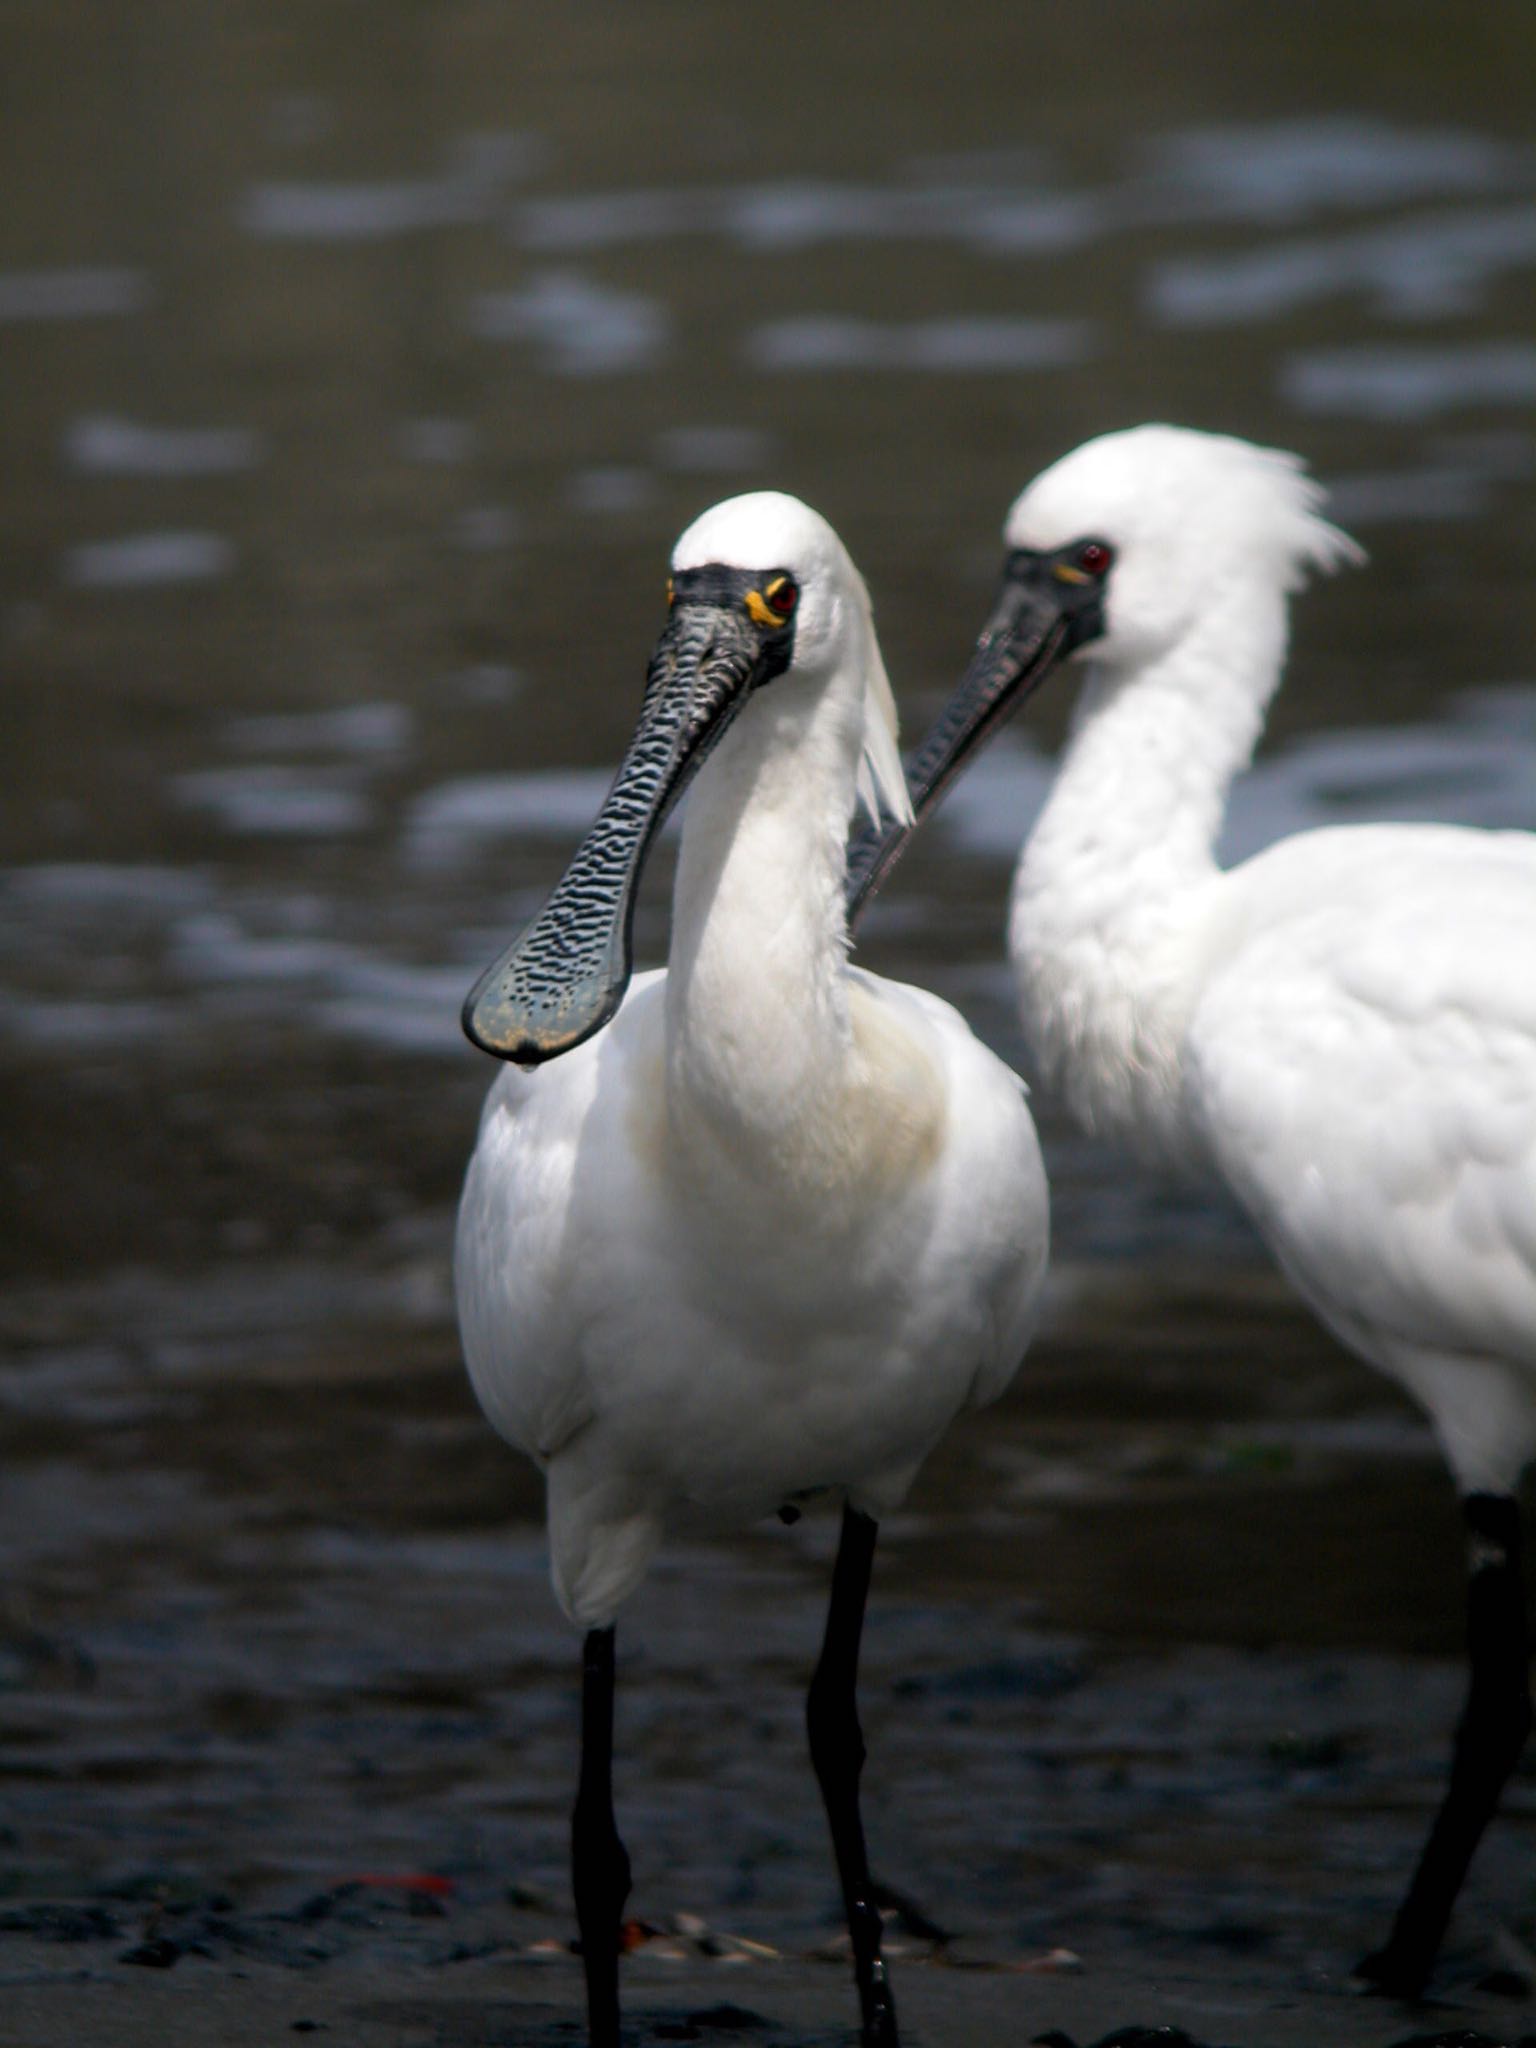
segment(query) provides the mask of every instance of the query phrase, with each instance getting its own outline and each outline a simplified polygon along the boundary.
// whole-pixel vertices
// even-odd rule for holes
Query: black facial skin
[[[530,1066],[561,1055],[603,1028],[620,1005],[632,973],[632,921],[637,886],[650,846],[669,812],[751,693],[786,672],[793,658],[797,585],[784,569],[755,574],[712,564],[674,576],[670,614],[652,656],[637,729],[596,819],[540,915],[477,982],[463,1005],[463,1028],[474,1044],[498,1057]],[[781,618],[773,597],[791,607]]]
[[[965,674],[943,711],[910,757],[907,772],[915,823],[866,825],[850,845],[845,903],[850,926],[893,868],[917,824],[932,812],[972,754],[984,744],[1057,665],[1104,633],[1104,581],[1113,562],[1113,549],[1093,536],[1050,553],[1015,548],[1006,558],[998,594]]]
[[[775,649],[781,657],[760,680],[766,681],[786,670],[793,656],[794,614],[798,599],[798,583],[789,571],[780,567],[755,573],[713,564],[675,573],[670,583],[674,607],[683,604],[715,607],[725,611],[752,617],[748,602],[750,595],[756,592],[770,611],[775,610],[765,593],[787,584],[795,594],[789,612],[776,616],[773,625],[755,619],[766,649]]]

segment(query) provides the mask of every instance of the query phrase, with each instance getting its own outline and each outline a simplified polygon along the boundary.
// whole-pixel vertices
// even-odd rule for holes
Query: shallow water
[[[1165,416],[1302,449],[1372,556],[1298,604],[1292,674],[1225,841],[1233,857],[1307,824],[1390,815],[1536,824],[1536,362],[1528,320],[1536,256],[1535,33],[1524,10],[1342,5],[1318,20],[1203,5],[1071,17],[963,6],[718,16],[681,0],[638,8],[187,10],[157,1],[112,24],[71,0],[22,0],[0,22],[0,532],[0,1061],[7,1198],[0,1248],[6,1593],[0,1637],[0,1855],[13,1899],[118,1900],[221,1891],[275,1914],[358,1869],[447,1869],[499,1939],[504,1884],[559,1898],[572,1650],[544,1589],[536,1486],[473,1412],[456,1357],[446,1265],[452,1206],[487,1073],[456,1028],[462,990],[555,878],[629,731],[672,535],[712,498],[768,482],[798,490],[835,519],[869,579],[910,729],[940,700],[989,597],[1003,509],[1035,467],[1097,428]],[[1041,1107],[1056,1196],[1057,1270],[1048,1325],[1020,1391],[941,1454],[883,1546],[868,1682],[886,1869],[979,1943],[1188,1946],[1225,1915],[1260,1928],[1290,1968],[1373,1936],[1433,1788],[1459,1634],[1454,1508],[1419,1422],[1296,1310],[1220,1201],[1131,1173]],[[833,1907],[797,1732],[829,1533],[821,1527],[671,1555],[627,1630],[625,1807],[653,1912],[704,1908],[785,1947],[824,1939]],[[1008,861],[1048,780],[1064,697],[980,764],[870,920],[860,958],[945,992],[1015,1057],[1000,933]],[[1475,1910],[1525,1921],[1526,1785],[1478,1866]],[[665,858],[640,909],[642,955],[665,944]]]

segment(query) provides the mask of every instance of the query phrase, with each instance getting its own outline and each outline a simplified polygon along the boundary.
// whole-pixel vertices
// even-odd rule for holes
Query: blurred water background
[[[454,1200],[489,1068],[458,1036],[461,993],[558,875],[631,728],[673,536],[710,501],[782,485],[827,513],[866,574],[910,734],[954,681],[993,585],[1002,513],[1029,475],[1092,431],[1162,417],[1302,450],[1372,559],[1300,601],[1291,676],[1229,825],[1234,854],[1307,823],[1388,816],[1536,826],[1536,15],[1521,5],[982,4],[712,8],[692,0],[309,0],[307,5],[11,0],[0,12],[0,1330],[0,1827],[10,1896],[129,1899],[214,1881],[258,1902],[381,1861],[437,1868],[487,1899],[515,1876],[560,1895],[573,1650],[544,1587],[537,1484],[474,1413],[456,1356],[447,1263]],[[1454,1504],[1416,1416],[1295,1309],[1235,1215],[1079,1140],[1040,1102],[1057,1207],[1051,1322],[1016,1396],[937,1457],[883,1553],[868,1691],[892,1789],[886,1848],[1003,1941],[1206,1924],[1211,1868],[1266,1926],[1326,1838],[1368,1936],[1434,1788],[1460,1636]],[[796,1722],[829,1536],[816,1526],[675,1555],[636,1607],[625,1805],[654,1902],[724,1904],[759,1930],[833,1908]],[[981,764],[868,922],[861,959],[939,989],[1017,1060],[1001,946],[1006,877],[1064,726],[1063,690]],[[1396,1738],[1278,1763],[1273,1743],[1377,1681]],[[639,915],[643,959],[665,947],[665,861]],[[1336,1940],[1327,1897],[1283,1939]],[[1239,1734],[1201,1734],[1207,1699],[1228,1700]],[[1170,1829],[1216,1778],[1226,1810]],[[1533,1825],[1528,1780],[1504,1838]]]

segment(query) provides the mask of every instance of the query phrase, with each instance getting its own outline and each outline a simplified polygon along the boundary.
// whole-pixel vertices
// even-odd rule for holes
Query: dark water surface
[[[85,4],[15,0],[0,12],[0,1125],[7,1171],[0,1249],[0,1976],[110,1975],[145,1930],[199,1927],[209,1953],[288,1963],[376,1943],[421,1962],[561,1935],[574,1646],[546,1591],[536,1483],[474,1412],[456,1355],[447,1267],[452,1208],[488,1069],[457,1036],[461,992],[557,875],[630,729],[672,537],[714,498],[772,483],[833,518],[869,579],[909,729],[948,688],[989,595],[1003,510],[1030,473],[1091,431],[1160,416],[1303,450],[1373,559],[1301,601],[1291,679],[1228,832],[1234,854],[1309,822],[1393,815],[1536,825],[1536,16],[1520,6],[848,7]],[[881,1868],[978,1954],[1260,1955],[1278,1983],[1324,1982],[1377,1933],[1429,1804],[1455,1699],[1460,1593],[1453,1499],[1416,1416],[1308,1322],[1220,1202],[1134,1174],[1041,1106],[1058,1219],[1053,1312],[1016,1393],[943,1449],[884,1542],[867,1656],[873,1824]],[[816,1524],[668,1556],[624,1631],[621,1797],[647,1920],[696,1911],[749,1939],[803,1954],[834,1931],[835,1903],[798,1723],[831,1531]],[[1049,776],[1064,697],[983,763],[871,920],[861,958],[937,988],[1016,1058],[1001,945],[1006,868]],[[1474,1874],[1466,1951],[1532,1934],[1533,1788],[1523,1779]],[[330,1891],[345,1878],[418,1871],[453,1880],[438,1893]],[[643,956],[665,945],[664,861],[640,911]]]

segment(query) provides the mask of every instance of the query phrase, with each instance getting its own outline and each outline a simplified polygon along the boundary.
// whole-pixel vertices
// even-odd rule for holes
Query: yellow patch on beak
[[[749,589],[745,595],[745,605],[749,615],[759,625],[767,627],[777,627],[784,624],[783,618],[772,610],[765,600],[761,592],[755,589]]]
[[[669,577],[666,584],[666,593],[667,603],[670,609],[675,603],[675,590],[673,578]]]
[[[1058,580],[1075,585],[1083,585],[1089,582],[1090,578],[1087,573],[1069,564],[1059,563],[1053,566],[1053,574]]]

